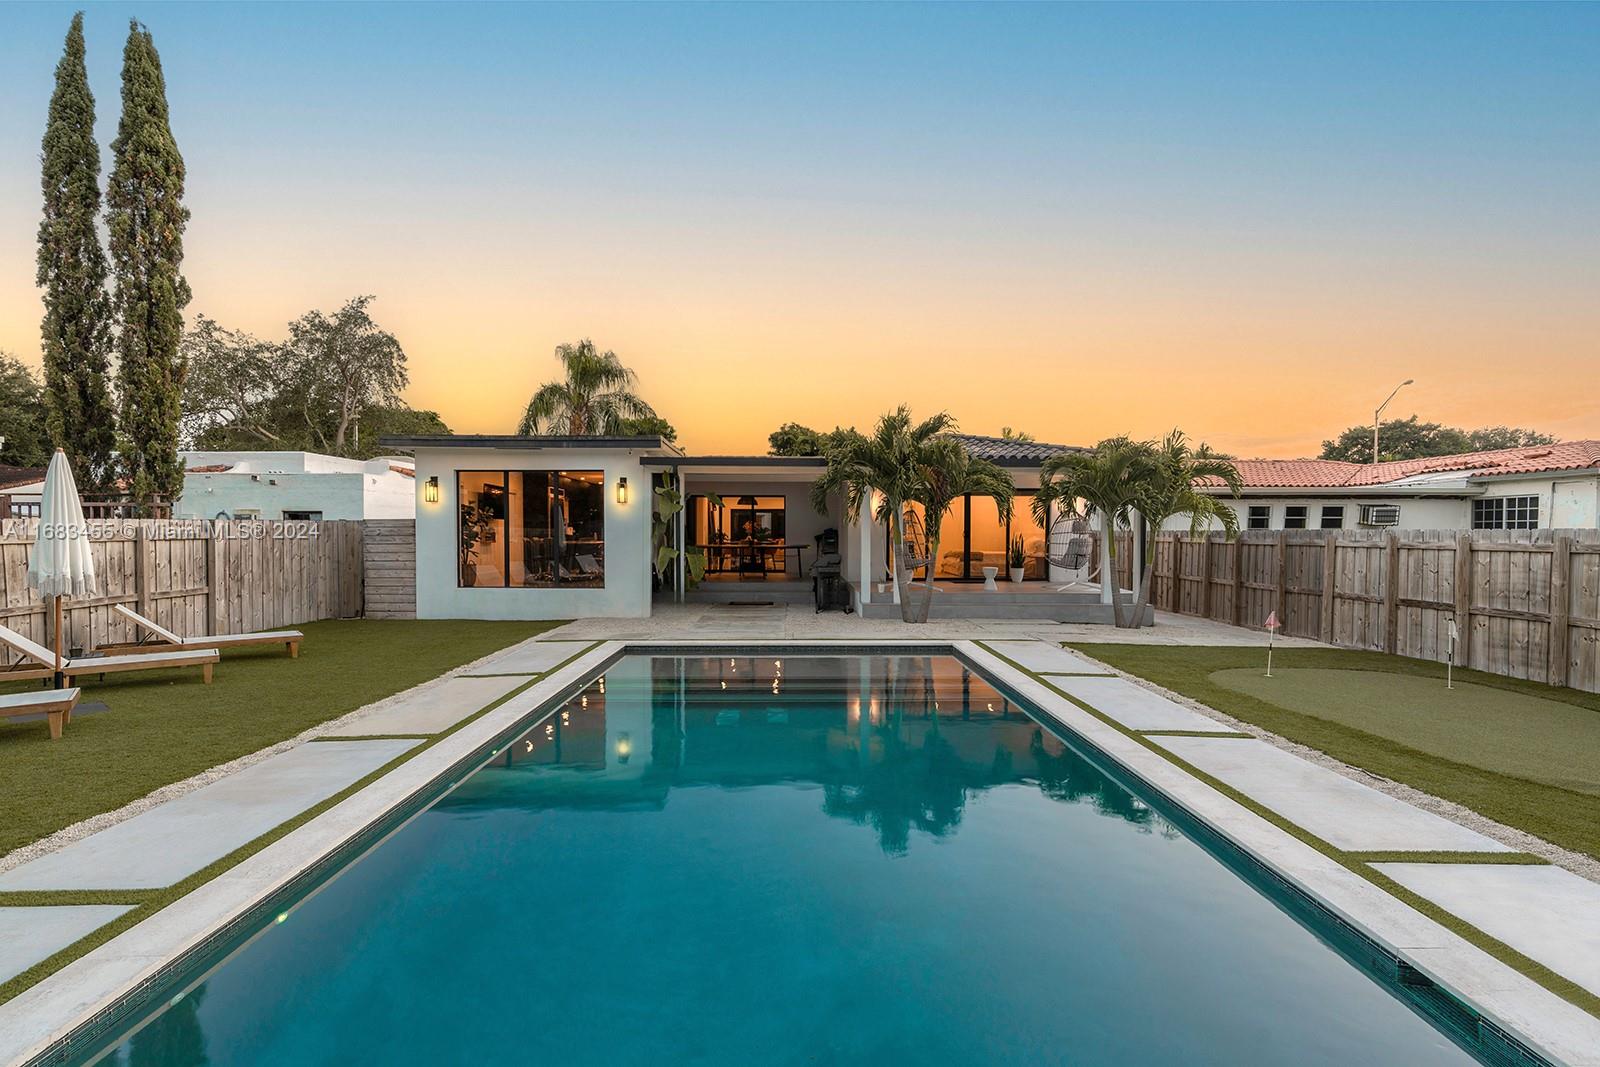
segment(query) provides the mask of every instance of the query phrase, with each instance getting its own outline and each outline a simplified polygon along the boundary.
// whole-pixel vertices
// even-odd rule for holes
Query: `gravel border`
[[[1600,883],[1600,860],[1556,845],[1529,833],[1498,822],[1462,805],[1342,762],[1314,748],[1295,742],[1138,676],[1095,660],[1114,674],[1190,709],[1271,744],[1300,758],[1478,832],[1516,850],[1538,856],[1588,880]],[[1074,650],[1088,658],[1088,654]]]

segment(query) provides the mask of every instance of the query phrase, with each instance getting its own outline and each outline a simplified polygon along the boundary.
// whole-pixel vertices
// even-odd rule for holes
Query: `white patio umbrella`
[[[29,558],[28,583],[31,588],[54,601],[54,646],[56,662],[56,686],[60,687],[62,679],[62,597],[93,595],[96,584],[89,534],[72,471],[64,452],[58,448],[49,463],[41,495],[39,529]]]

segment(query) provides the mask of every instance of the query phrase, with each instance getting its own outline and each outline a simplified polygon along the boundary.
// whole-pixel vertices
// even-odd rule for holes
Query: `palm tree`
[[[656,415],[650,405],[636,395],[637,377],[612,351],[599,352],[591,340],[586,338],[576,344],[561,344],[554,351],[564,370],[565,380],[549,382],[539,387],[530,400],[519,424],[518,433],[525,435],[552,433],[576,436],[601,436],[621,433],[627,420],[646,418]]]
[[[957,438],[940,436],[927,447],[923,465],[921,493],[916,499],[924,506],[928,562],[925,581],[925,595],[916,620],[926,623],[934,591],[934,567],[938,559],[942,520],[952,502],[967,494],[989,496],[995,500],[1001,524],[1009,521],[1013,509],[1014,483],[1010,474],[994,463],[973,457]]]
[[[1174,429],[1152,451],[1136,506],[1140,522],[1147,524],[1151,531],[1160,531],[1170,519],[1182,515],[1189,515],[1191,537],[1209,529],[1214,520],[1220,522],[1228,538],[1232,539],[1239,530],[1237,512],[1212,495],[1199,490],[1198,484],[1221,482],[1237,498],[1242,490],[1241,476],[1231,461],[1215,454],[1206,443],[1192,449],[1182,430]],[[1133,617],[1135,621],[1142,618],[1149,601],[1155,558],[1153,550],[1146,560]]]
[[[1103,552],[1101,571],[1102,588],[1109,586],[1115,625],[1125,627],[1120,588],[1116,580],[1117,528],[1131,528],[1132,512],[1138,504],[1156,459],[1153,445],[1121,436],[1100,441],[1090,452],[1056,454],[1047,459],[1041,466],[1041,486],[1033,501],[1034,516],[1042,527],[1046,527],[1052,506],[1071,514],[1081,513],[1085,519],[1101,516]]]
[[[811,487],[811,502],[819,513],[827,513],[829,496],[841,492],[846,516],[857,522],[864,508],[871,507],[873,519],[888,526],[895,555],[894,580],[904,622],[917,621],[906,587],[910,570],[905,545],[904,514],[906,504],[921,501],[925,495],[925,478],[939,434],[954,428],[954,419],[944,411],[914,425],[909,408],[902,404],[895,412],[882,416],[870,437],[853,430],[843,432],[826,444],[827,470]]]

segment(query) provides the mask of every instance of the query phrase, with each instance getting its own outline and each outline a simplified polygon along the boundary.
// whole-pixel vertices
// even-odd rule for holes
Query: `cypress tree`
[[[94,135],[95,106],[86,75],[82,12],[73,17],[55,79],[41,151],[43,216],[38,233],[37,282],[44,290],[45,313],[41,327],[45,390],[45,429],[51,444],[67,451],[79,486],[102,489],[110,479],[115,440],[114,409],[107,379],[111,334],[111,307],[105,288],[107,262],[95,224],[100,210],[100,155]]]
[[[161,64],[150,33],[134,19],[125,48],[122,78],[122,112],[113,150],[114,164],[106,196],[119,330],[118,342],[123,464],[130,494],[143,503],[158,493],[172,500],[181,492],[183,472],[177,451],[184,367],[179,348],[182,332],[182,311],[191,294],[180,272],[183,232],[190,213],[183,205],[185,166],[170,128]]]

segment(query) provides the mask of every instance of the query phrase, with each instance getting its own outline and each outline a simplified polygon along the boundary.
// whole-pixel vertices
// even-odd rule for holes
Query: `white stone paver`
[[[1558,867],[1497,864],[1469,864],[1386,863],[1373,865],[1400,884],[1596,994],[1600,994],[1600,885]]]
[[[1047,680],[1057,688],[1081,700],[1130,729],[1152,731],[1201,731],[1231,733],[1233,728],[1196,712],[1152,691],[1120,677],[1052,677]]]
[[[4,982],[64,948],[130,909],[133,905],[97,905],[0,907],[0,982]]]
[[[0,891],[91,889],[158,888],[177,882],[371,773],[420,742],[409,740],[377,740],[303,744],[11,870],[0,875]]]
[[[477,663],[465,676],[472,677],[500,674],[536,675],[545,673],[584,650],[585,644],[562,640],[543,640],[534,637]]]
[[[434,685],[417,688],[347,719],[325,733],[330,737],[348,737],[401,734],[432,734],[444,731],[530,680],[532,675],[499,675],[491,677],[461,676],[444,679]]]
[[[1256,739],[1155,736],[1150,740],[1338,848],[1349,851],[1510,851],[1507,847],[1480,834]]]
[[[1091,674],[1111,674],[1107,668],[1073,651],[1061,647],[1057,644],[1039,640],[991,640],[984,642],[988,647],[1025,668],[1040,673]]]

